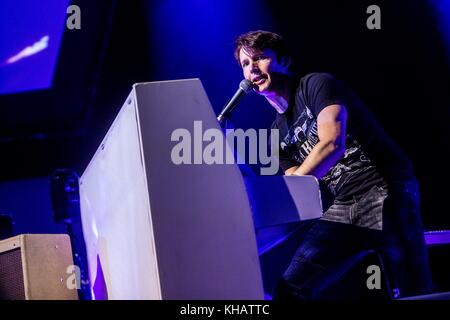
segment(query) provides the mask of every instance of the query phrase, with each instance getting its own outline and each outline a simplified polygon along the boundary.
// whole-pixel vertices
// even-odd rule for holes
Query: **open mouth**
[[[258,86],[265,82],[266,80],[267,79],[263,76],[260,76],[256,77],[252,80],[253,84],[257,85]]]

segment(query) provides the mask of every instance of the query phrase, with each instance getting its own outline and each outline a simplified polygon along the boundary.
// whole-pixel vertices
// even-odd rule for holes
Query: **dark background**
[[[217,115],[235,90],[243,75],[233,58],[234,40],[240,33],[256,29],[270,30],[284,35],[297,61],[296,70],[303,74],[309,72],[330,72],[344,80],[359,94],[387,131],[412,160],[421,186],[423,221],[426,229],[450,229],[450,217],[447,207],[449,174],[447,168],[450,147],[447,130],[450,122],[449,65],[449,31],[444,22],[449,19],[449,1],[282,1],[210,1],[196,0],[186,1],[164,0],[144,1],[94,1],[71,1],[80,6],[82,13],[81,30],[66,30],[64,36],[52,89],[0,96],[0,183],[4,192],[0,199],[0,210],[15,214],[11,199],[12,189],[19,202],[21,193],[36,187],[36,178],[45,180],[58,168],[72,168],[81,175],[126,98],[133,83],[188,78],[200,78]],[[249,94],[233,113],[235,127],[250,128],[268,128],[275,113],[262,97]],[[368,30],[366,8],[373,3],[381,7],[381,30]],[[19,180],[24,189],[7,187],[17,185]],[[28,230],[26,226],[18,226],[20,230]]]

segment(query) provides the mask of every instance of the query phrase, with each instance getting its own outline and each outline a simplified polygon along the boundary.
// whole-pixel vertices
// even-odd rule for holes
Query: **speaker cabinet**
[[[70,240],[69,236],[64,234],[24,234],[0,241],[0,299],[5,300],[78,300],[78,294],[75,285],[70,285],[72,278],[78,276],[75,274],[71,274],[76,268],[68,268],[73,265],[73,261]]]

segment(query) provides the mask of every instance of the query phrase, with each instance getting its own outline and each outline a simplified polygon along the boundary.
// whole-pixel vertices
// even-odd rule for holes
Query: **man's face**
[[[260,94],[265,95],[272,93],[277,87],[279,85],[278,80],[280,74],[289,74],[288,67],[279,63],[273,50],[269,49],[265,49],[261,51],[252,51],[250,52],[242,48],[239,53],[240,62],[243,72],[244,78],[250,80],[255,85],[254,90]]]

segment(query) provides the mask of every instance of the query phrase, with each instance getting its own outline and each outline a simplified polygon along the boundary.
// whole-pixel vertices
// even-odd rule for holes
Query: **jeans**
[[[344,202],[337,201],[326,211],[321,219],[311,222],[289,266],[274,288],[273,299],[320,300],[320,294],[359,261],[363,252],[374,251],[379,254],[385,266],[389,269],[395,283],[391,284],[399,289],[400,297],[430,293],[432,285],[420,214],[419,189],[416,180],[408,182],[396,182],[381,186],[375,186],[364,194]]]

